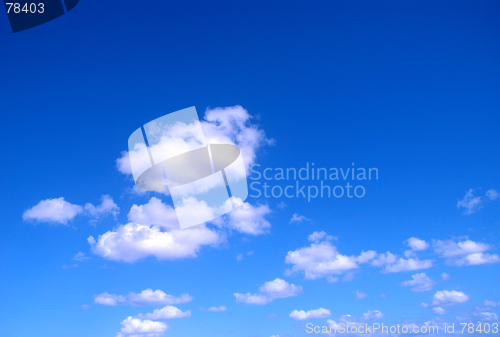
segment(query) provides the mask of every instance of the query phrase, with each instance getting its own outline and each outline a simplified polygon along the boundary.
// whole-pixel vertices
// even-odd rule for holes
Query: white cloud
[[[437,314],[442,315],[447,313],[448,312],[441,307],[435,307],[431,309],[433,310],[432,311]]]
[[[73,258],[73,260],[81,262],[87,260],[91,258],[87,257],[86,257],[84,253],[80,252],[78,252]]]
[[[104,292],[104,293],[94,296],[94,303],[107,306],[115,306],[119,304],[117,303],[122,303],[126,301],[125,297],[123,296],[111,294]]]
[[[94,204],[88,203],[84,206],[85,210],[92,218],[91,222],[95,222],[104,217],[108,215],[112,215],[116,220],[116,217],[119,213],[119,208],[113,200],[109,195],[103,195],[101,198],[101,205],[97,206],[92,205]]]
[[[496,190],[492,189],[491,189],[486,192],[486,196],[491,200],[495,200],[499,198],[500,194]]]
[[[465,240],[457,243],[453,240],[442,241],[440,240],[434,241],[434,251],[442,257],[448,259],[444,262],[448,264],[458,266],[466,266],[497,263],[500,262],[500,257],[496,254],[483,253],[486,251],[492,249],[492,246],[484,243],[478,243],[468,239]]]
[[[474,316],[476,316],[479,320],[484,322],[491,321],[496,321],[498,320],[498,316],[494,313],[488,312],[482,312],[478,313],[475,313]]]
[[[145,205],[138,205],[134,204],[131,208],[127,216],[130,222],[143,225],[157,225],[165,229],[176,228],[180,228],[176,213],[174,209],[171,206],[163,204],[161,200],[153,196]]]
[[[148,313],[144,315],[141,314],[137,315],[137,318],[150,320],[157,321],[168,320],[172,319],[190,317],[192,311],[188,310],[184,312],[178,308],[174,306],[166,306],[162,308],[153,310],[153,313]]]
[[[88,239],[92,252],[105,258],[111,260],[130,262],[149,256],[154,256],[159,260],[170,260],[197,257],[197,254],[201,247],[207,245],[216,245],[224,241],[224,237],[221,234],[202,225],[182,230],[163,230],[157,226],[142,225],[133,223],[130,223],[125,225],[121,225],[114,230],[105,233],[99,236],[97,242],[91,235]]]
[[[90,305],[84,304],[83,306],[82,304],[80,308],[83,310],[88,310],[90,307]]]
[[[294,264],[292,268],[286,271],[286,274],[289,275],[303,271],[306,279],[315,279],[328,276],[328,275],[341,274],[349,270],[358,269],[358,263],[366,263],[375,255],[371,252],[362,252],[360,256],[346,256],[338,253],[337,248],[329,242],[333,237],[327,236],[325,232],[315,232],[308,237],[309,241],[314,241],[310,246],[301,248],[294,251],[289,251],[285,259],[285,263]],[[326,240],[321,242],[321,240]]]
[[[223,312],[227,310],[227,309],[223,304],[222,306],[216,307],[215,306],[213,307],[208,308],[207,311],[214,312]]]
[[[442,291],[437,291],[433,296],[431,300],[430,304],[421,303],[424,308],[429,306],[434,307],[440,306],[439,307],[457,304],[463,303],[469,301],[470,297],[462,292],[453,290],[452,291],[444,290]]]
[[[227,225],[231,228],[241,233],[254,235],[267,234],[272,225],[263,217],[271,212],[268,205],[254,206],[246,202],[228,214],[227,219]]]
[[[33,220],[41,222],[57,223],[67,225],[68,221],[72,220],[79,214],[83,212],[83,208],[78,205],[72,204],[64,200],[64,197],[42,200],[36,205],[23,213],[23,221]]]
[[[396,255],[393,254],[388,251],[387,253],[383,253],[378,255],[376,259],[374,259],[371,263],[372,266],[381,267],[388,264],[392,264],[396,262],[398,260],[397,259]]]
[[[316,319],[325,318],[331,316],[331,314],[330,310],[322,308],[318,308],[320,309],[311,310],[306,312],[307,311],[302,310],[298,311],[299,310],[293,310],[289,315],[292,319],[297,320],[303,320]]]
[[[363,320],[368,321],[377,320],[382,319],[385,315],[381,312],[379,310],[375,310],[371,311],[369,310],[365,313],[363,313]]]
[[[302,292],[302,286],[296,286],[276,277],[275,280],[267,282],[262,286],[259,289],[260,294],[256,294],[246,293],[247,294],[233,293],[236,298],[236,302],[243,302],[249,304],[264,305],[269,303],[279,298],[285,298],[289,297],[296,296]]]
[[[435,282],[430,279],[425,273],[418,273],[411,276],[413,280],[405,281],[400,284],[402,286],[412,286],[411,291],[415,292],[419,292],[430,291],[435,283]]]
[[[481,208],[482,206],[482,201],[481,197],[475,197],[473,193],[474,191],[473,189],[469,189],[469,191],[468,191],[463,199],[458,201],[457,204],[457,208],[465,208],[464,214],[469,215],[475,212]]]
[[[442,281],[446,281],[450,279],[450,275],[446,273],[442,273],[441,275],[441,279]]]
[[[289,222],[289,223],[300,222],[306,221],[310,221],[309,219],[302,215],[300,215],[296,213],[295,212]]]
[[[410,271],[429,268],[433,266],[432,260],[420,260],[417,258],[411,258],[407,259],[399,258],[396,263],[387,266],[381,271],[384,273],[392,273]]]
[[[193,298],[187,294],[183,294],[178,297],[176,297],[167,294],[160,290],[159,290],[147,289],[138,294],[132,293],[128,294],[128,299],[131,304],[136,305],[154,305],[152,306],[179,304],[190,302]]]
[[[424,250],[430,247],[429,243],[426,242],[426,241],[413,237],[403,242],[405,243],[414,251],[419,251]]]
[[[138,294],[132,293],[126,296],[110,294],[106,292],[99,295],[94,296],[94,303],[109,306],[115,306],[120,303],[137,306],[146,305],[158,306],[163,305],[181,304],[189,302],[194,298],[187,294],[183,294],[177,297],[167,294],[160,290],[147,289]]]
[[[355,292],[355,299],[357,300],[366,298],[368,295],[368,293],[364,293],[357,290]]]
[[[484,300],[484,305],[494,307],[496,307],[500,306],[500,303],[494,302],[495,301]]]
[[[246,110],[239,106],[232,107],[207,109],[205,113],[204,120],[200,121],[206,143],[213,144],[233,144],[240,148],[247,172],[254,162],[258,148],[266,144],[272,144],[274,140],[266,138],[264,131],[260,129],[255,125],[251,123],[251,117]],[[116,160],[117,167],[119,171],[125,174],[131,175],[132,173],[128,151],[123,151],[120,158]],[[176,135],[181,135],[192,134],[192,124],[177,125]],[[158,151],[169,151],[168,147],[172,147],[172,142],[164,141],[156,146],[165,147],[164,149],[159,148]],[[186,144],[182,144],[176,143],[176,147],[189,148]],[[190,137],[185,137],[181,139],[190,139]]]
[[[158,337],[163,335],[168,328],[167,324],[160,322],[156,322],[149,320],[143,320],[138,318],[134,318],[130,316],[121,322],[122,327],[120,332],[115,337]]]

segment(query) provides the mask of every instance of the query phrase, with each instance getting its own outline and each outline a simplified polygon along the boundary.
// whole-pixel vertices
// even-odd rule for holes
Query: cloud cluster
[[[415,292],[419,292],[430,291],[435,283],[435,282],[430,279],[425,273],[419,273],[412,275],[412,280],[402,282],[400,285],[405,287],[408,286],[412,286],[411,291]]]
[[[322,308],[318,308],[320,309],[311,310],[307,311],[307,312],[303,310],[293,310],[289,315],[292,319],[297,320],[305,320],[316,319],[325,318],[331,316],[331,314],[330,310]]]
[[[27,210],[23,214],[23,221],[34,221],[48,223],[67,225],[69,221],[73,220],[77,215],[82,214],[89,216],[91,218],[90,223],[95,223],[100,219],[108,215],[112,215],[116,217],[120,210],[109,195],[103,195],[101,198],[101,204],[97,206],[87,203],[84,207],[65,201],[63,197],[51,199],[41,200],[38,204]]]
[[[264,305],[269,303],[279,298],[285,298],[289,297],[296,296],[301,293],[303,289],[302,286],[296,286],[276,277],[275,280],[267,282],[258,289],[260,293],[256,294],[246,293],[247,294],[238,293],[234,293],[237,302],[241,302],[249,304],[260,305]]]
[[[442,308],[440,307],[464,303],[470,300],[469,296],[462,292],[454,290],[449,291],[447,290],[443,290],[441,291],[437,291],[433,296],[428,304],[424,303],[420,304],[424,307],[435,307]],[[441,311],[441,309],[437,309],[437,311]]]
[[[488,190],[485,194],[484,198],[478,196],[474,196],[474,189],[469,189],[462,200],[458,200],[457,204],[457,208],[464,208],[464,214],[467,215],[473,214],[482,208],[485,201],[490,201],[499,199],[500,193],[493,189]]]
[[[285,259],[285,262],[294,266],[286,271],[285,275],[292,275],[300,272],[304,273],[306,279],[314,279],[326,277],[329,282],[336,282],[338,278],[331,276],[342,274],[352,270],[358,269],[360,265],[369,263],[373,266],[383,268],[381,272],[386,273],[391,273],[430,268],[432,265],[432,260],[420,260],[416,257],[407,259],[401,258],[398,259],[396,255],[389,252],[378,254],[374,250],[363,251],[357,256],[352,255],[350,256],[340,254],[337,249],[331,242],[334,238],[323,232],[315,232],[308,236],[308,240],[312,242],[310,246],[300,248],[294,251],[289,251]],[[421,250],[425,247],[425,241],[416,238],[412,238],[407,241]]]
[[[457,242],[453,239],[444,241],[438,240],[433,241],[434,252],[438,254],[441,257],[446,259],[445,262],[450,265],[459,266],[468,266],[486,264],[491,264],[500,262],[500,257],[496,254],[483,253],[494,248],[491,245],[483,243],[478,243],[468,239]]]
[[[265,132],[256,125],[251,123],[252,118],[248,112],[240,106],[209,109],[205,111],[204,119],[200,121],[205,143],[212,144],[229,144],[236,145],[241,151],[246,170],[255,162],[256,154],[257,151],[262,145],[271,144],[275,141],[266,137]],[[119,171],[125,174],[131,175],[132,173],[128,151],[124,151],[116,161],[116,164]],[[175,130],[176,135],[190,134],[192,125],[188,124],[181,124],[176,126],[179,130]],[[159,142],[158,146],[163,146],[165,149],[158,149],[155,151],[170,151],[172,147],[171,142]],[[185,147],[189,148],[188,144],[180,144],[176,143],[174,148]],[[178,137],[182,139],[192,139],[192,137]],[[197,142],[204,142],[201,138]]]
[[[119,333],[117,333],[116,337],[158,337],[163,335],[165,331],[169,328],[168,325],[162,322],[157,322],[149,320],[143,320],[138,318],[134,318],[130,316],[124,320],[120,323],[122,327]]]
[[[192,301],[193,298],[187,294],[183,294],[177,297],[167,294],[160,290],[147,289],[137,294],[132,292],[125,296],[121,295],[110,294],[107,292],[94,296],[94,303],[109,306],[115,306],[121,303],[128,305],[140,306],[144,305],[159,306],[163,305],[182,304]]]

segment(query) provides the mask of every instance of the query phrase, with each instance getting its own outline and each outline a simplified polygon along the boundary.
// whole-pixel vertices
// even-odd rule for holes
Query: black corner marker
[[[29,1],[9,0],[4,0],[4,3],[12,29],[14,33],[29,29],[45,23],[65,14],[63,4],[61,0],[33,0]],[[79,0],[65,0],[66,7],[68,11],[76,6]]]
[[[68,12],[72,9],[78,4],[79,0],[64,0],[66,7],[66,8]]]

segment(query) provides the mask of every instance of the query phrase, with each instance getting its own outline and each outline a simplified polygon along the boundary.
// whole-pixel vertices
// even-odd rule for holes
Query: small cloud
[[[302,215],[300,215],[296,213],[294,213],[289,223],[291,224],[291,223],[307,221],[311,221],[309,219]]]
[[[353,272],[349,272],[343,277],[342,281],[344,282],[348,282],[352,281],[355,277],[355,273]]]
[[[265,317],[265,318],[270,319],[276,319],[280,317],[279,315],[272,313],[266,316]]]
[[[382,319],[385,315],[381,312],[379,310],[375,310],[371,311],[369,310],[365,313],[363,313],[363,320],[365,321],[369,321]]]
[[[430,244],[423,240],[419,239],[415,237],[411,237],[411,238],[403,242],[407,245],[414,251],[419,251],[424,250],[430,247]]]
[[[497,190],[491,189],[486,192],[486,197],[487,197],[491,200],[495,200],[499,198],[500,196],[499,192],[495,191]]]
[[[101,204],[97,207],[90,203],[88,203],[84,206],[85,210],[91,217],[90,223],[94,224],[98,221],[104,217],[108,215],[112,215],[115,220],[119,213],[120,209],[109,195],[103,195],[101,198]]]
[[[84,304],[86,305],[81,305],[81,309],[84,310],[88,310],[90,307],[90,305]]]
[[[450,275],[446,273],[442,273],[440,278],[442,281],[446,281],[450,279]]]
[[[430,279],[425,273],[419,273],[412,275],[412,280],[402,282],[400,285],[405,287],[408,286],[412,286],[411,291],[415,292],[419,292],[430,291],[435,283],[435,282]]]
[[[62,269],[66,269],[77,268],[78,266],[78,264],[75,264],[71,265],[64,265],[60,268]]]
[[[441,307],[435,307],[431,309],[433,310],[432,311],[437,314],[442,315],[447,313],[448,312]]]
[[[236,255],[236,260],[239,261],[243,260],[244,256],[243,258],[243,254],[240,253]]]
[[[298,311],[299,310],[293,310],[289,315],[292,319],[297,320],[303,320],[316,319],[325,318],[331,316],[331,314],[330,310],[322,308],[318,308],[320,309],[311,310],[306,312],[307,311],[302,310]]]
[[[484,300],[484,305],[492,307],[496,307],[495,308],[500,306],[500,303],[494,302],[495,301]]]
[[[339,277],[334,277],[330,275],[329,275],[326,277],[326,281],[330,283],[335,283],[339,281]]]
[[[246,293],[247,294],[234,293],[237,302],[243,302],[249,304],[260,305],[264,305],[269,303],[279,298],[285,298],[289,297],[296,296],[302,292],[303,290],[302,286],[298,286],[289,283],[281,279],[277,278],[275,280],[267,282],[258,289],[260,293],[256,294]]]
[[[73,220],[77,215],[83,212],[83,207],[65,201],[63,197],[43,200],[30,209],[24,212],[23,217],[24,221],[34,220],[38,222],[54,223],[58,224],[67,225],[69,221]]]
[[[214,312],[223,312],[227,310],[227,309],[223,304],[222,306],[216,307],[214,306],[207,309],[207,311]]]
[[[285,201],[283,201],[278,204],[277,205],[278,209],[283,210],[284,210],[287,205],[283,202]]]
[[[150,320],[155,321],[160,321],[174,319],[179,318],[190,317],[191,315],[190,309],[184,312],[178,308],[174,306],[166,306],[160,309],[155,309],[152,313],[148,313],[144,315],[138,313],[137,318]]]
[[[451,305],[464,303],[470,300],[470,297],[462,292],[454,290],[451,291],[445,290],[441,291],[437,291],[433,296],[431,300],[430,304],[422,303],[421,305],[424,307],[438,307],[447,306]]]
[[[355,293],[355,299],[358,300],[366,298],[368,295],[368,293],[364,293],[357,290],[353,293]]]
[[[254,251],[249,251],[248,253],[247,251],[247,256],[253,255]]]
[[[81,262],[87,260],[91,259],[90,258],[86,256],[85,255],[84,253],[80,252],[78,252],[73,258],[73,260]]]
[[[479,210],[482,206],[482,201],[481,197],[475,197],[474,195],[474,191],[473,189],[469,189],[469,191],[468,191],[463,199],[458,201],[457,204],[457,208],[463,208],[465,209],[464,213],[465,215],[469,215]]]
[[[387,295],[383,294],[381,294],[380,297],[383,298],[387,298]]]

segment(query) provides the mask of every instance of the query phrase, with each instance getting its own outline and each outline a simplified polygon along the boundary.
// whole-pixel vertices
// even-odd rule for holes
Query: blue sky
[[[341,322],[399,324],[498,323],[500,258],[498,252],[500,219],[499,179],[500,87],[500,4],[495,1],[416,1],[207,2],[106,3],[86,0],[62,17],[24,32],[11,34],[6,14],[0,16],[1,61],[0,106],[4,123],[2,159],[6,167],[2,203],[4,218],[0,246],[1,336],[181,336],[306,336],[306,323],[325,325]],[[363,182],[367,194],[362,198],[247,198],[245,212],[227,214],[220,222],[201,225],[209,236],[192,236],[181,242],[186,256],[175,257],[167,239],[173,233],[156,223],[172,215],[170,195],[155,193],[136,193],[131,175],[116,162],[127,149],[128,136],[140,126],[163,115],[195,105],[200,120],[219,107],[224,120],[238,120],[244,126],[233,130],[233,142],[256,153],[245,161],[266,168],[302,168],[308,163],[327,168],[377,167],[380,179]],[[111,247],[98,239],[108,233],[117,236],[140,225],[147,231],[158,230],[159,249],[134,250],[136,242]],[[146,315],[167,306],[163,316]],[[243,137],[245,130],[258,130],[257,135]],[[270,181],[285,188],[286,181]]]

